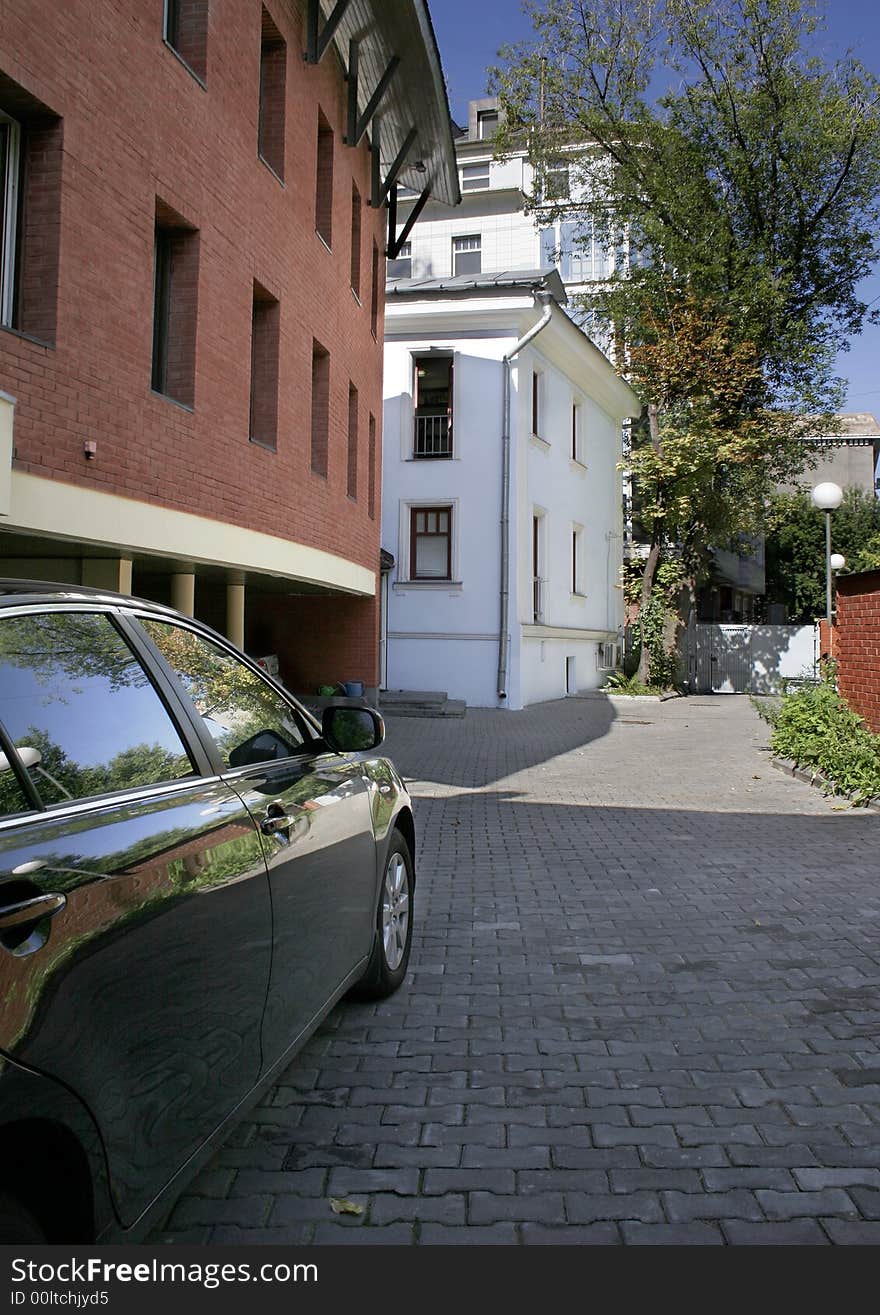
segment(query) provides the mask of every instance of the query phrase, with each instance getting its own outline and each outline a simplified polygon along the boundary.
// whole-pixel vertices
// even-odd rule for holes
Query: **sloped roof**
[[[543,289],[551,293],[558,305],[566,305],[568,300],[564,285],[556,267],[549,266],[532,270],[508,270],[434,278],[410,278],[389,280],[386,286],[386,298],[399,297],[430,297],[444,295],[461,295],[477,292],[485,293]]]

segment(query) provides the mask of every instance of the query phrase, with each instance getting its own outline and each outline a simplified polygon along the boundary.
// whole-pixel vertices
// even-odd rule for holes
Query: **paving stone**
[[[869,1245],[876,1246],[880,1245],[880,1223],[860,1221],[845,1221],[840,1219],[822,1218],[821,1223],[833,1243],[843,1245]]]
[[[636,719],[626,704],[570,699],[514,713],[470,709],[464,719],[424,723],[389,717],[389,751],[414,784],[419,892],[409,981],[388,1001],[340,1004],[191,1185],[155,1239],[365,1244],[612,1242],[877,1240],[879,1056],[876,932],[880,916],[874,819],[834,805],[803,782],[766,770],[766,730],[746,700],[695,698],[660,703]],[[363,1219],[302,1219],[331,1192],[356,1194],[368,1208]],[[461,1214],[465,1194],[503,1217],[484,1226]],[[548,1224],[529,1213],[557,1206],[561,1194],[565,1221]],[[286,1208],[290,1223],[266,1225]]]

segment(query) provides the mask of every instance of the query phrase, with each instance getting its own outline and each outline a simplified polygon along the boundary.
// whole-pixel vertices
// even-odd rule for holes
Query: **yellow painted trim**
[[[375,596],[377,573],[349,560],[300,543],[207,518],[14,470],[11,479],[11,510],[3,525],[28,532],[113,548],[122,554],[143,553],[196,565],[201,563],[315,584],[363,596]]]

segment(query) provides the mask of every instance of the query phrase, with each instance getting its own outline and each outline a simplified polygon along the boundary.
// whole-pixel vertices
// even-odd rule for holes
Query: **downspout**
[[[501,524],[501,568],[499,649],[497,683],[497,695],[499,699],[507,699],[509,602],[510,476],[510,363],[513,358],[549,324],[552,314],[554,299],[551,293],[542,290],[535,293],[535,302],[544,306],[542,317],[502,358],[503,373],[502,468]]]

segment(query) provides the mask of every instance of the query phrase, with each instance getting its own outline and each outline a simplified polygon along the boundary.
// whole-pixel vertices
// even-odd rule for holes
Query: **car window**
[[[94,613],[45,613],[0,618],[0,718],[44,804],[51,805],[114,791],[179,779],[192,774],[193,768],[183,742],[153,684],[107,615]]]
[[[6,754],[0,748],[0,818],[11,816],[31,809],[32,805],[25,795]]]
[[[213,738],[226,766],[237,767],[290,757],[300,751],[304,742],[304,733],[295,711],[270,684],[234,655],[188,628],[150,618],[140,618],[140,622],[179,678]]]

